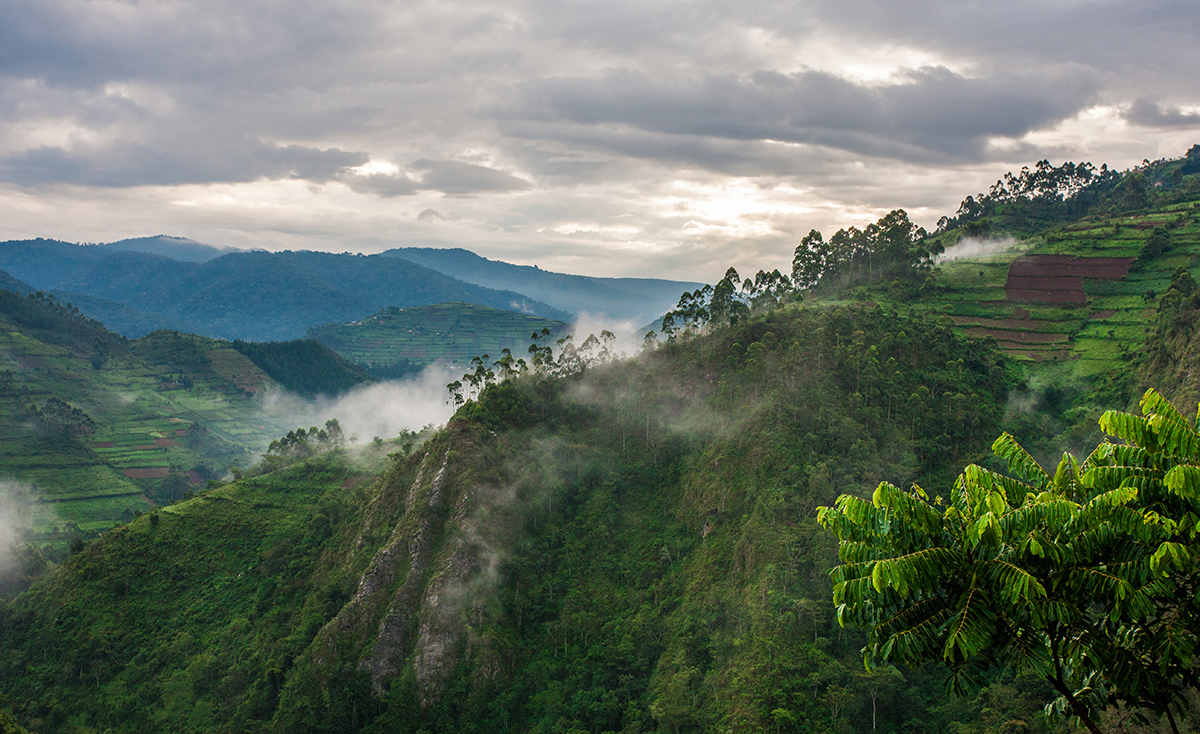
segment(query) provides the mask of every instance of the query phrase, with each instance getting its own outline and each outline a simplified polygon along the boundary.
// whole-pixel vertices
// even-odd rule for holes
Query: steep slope
[[[492,288],[517,291],[575,315],[583,313],[607,319],[633,321],[637,327],[650,322],[677,304],[680,293],[698,288],[703,284],[650,278],[604,278],[549,272],[533,266],[521,266],[487,259],[462,248],[410,248],[390,249],[382,254],[406,259],[464,281]]]
[[[386,463],[374,483],[338,451],[263,477],[224,486],[101,537],[6,610],[0,624],[0,684],[24,722],[46,734],[88,727],[127,731],[212,731],[234,725],[245,731],[762,731],[791,722],[823,728],[829,720],[828,695],[849,691],[834,722],[853,731],[870,731],[868,688],[875,686],[879,721],[892,731],[919,717],[933,730],[973,715],[942,706],[939,683],[910,670],[885,687],[857,675],[859,639],[837,631],[827,599],[831,541],[816,526],[811,511],[843,491],[867,492],[882,478],[937,488],[995,437],[1009,375],[998,353],[955,337],[951,325],[870,308],[823,310],[790,308],[646,355],[557,379],[532,375],[488,389],[440,433],[409,455],[384,444],[372,460]],[[1001,723],[1034,705],[1024,692],[993,710]]]

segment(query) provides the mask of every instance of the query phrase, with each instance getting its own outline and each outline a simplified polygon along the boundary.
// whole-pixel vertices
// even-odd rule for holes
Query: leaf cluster
[[[996,440],[992,450],[1007,463],[1007,476],[972,464],[959,476],[947,500],[932,499],[917,485],[906,491],[882,482],[870,501],[847,495],[819,512],[820,521],[838,536],[842,563],[831,572],[840,622],[868,629],[867,662],[894,661],[912,665],[939,660],[951,668],[950,688],[961,691],[992,666],[1031,671],[1049,681],[1062,696],[1061,708],[1091,727],[1101,707],[1119,701],[1171,717],[1198,681],[1192,662],[1200,626],[1195,558],[1200,551],[1200,433],[1163,397],[1151,389],[1142,400],[1142,417],[1109,410],[1099,421],[1102,429],[1123,443],[1104,442],[1082,462],[1066,453],[1052,474],[1044,469],[1007,433]]]

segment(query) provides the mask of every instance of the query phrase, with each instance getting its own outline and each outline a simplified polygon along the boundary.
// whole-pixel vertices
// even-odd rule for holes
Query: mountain
[[[11,291],[24,295],[34,293],[37,289],[30,285],[13,277],[6,272],[0,271],[0,289]]]
[[[868,307],[821,310],[791,307],[716,334],[561,378],[518,380],[490,390],[414,451],[388,441],[359,458],[337,450],[211,490],[141,518],[88,544],[4,612],[0,678],[20,720],[46,734],[82,727],[123,731],[221,730],[234,725],[245,731],[537,731],[770,730],[780,718],[826,722],[829,686],[859,687],[861,637],[839,631],[828,598],[832,547],[811,513],[815,506],[884,478],[938,488],[991,441],[1006,406],[1007,363],[991,349],[955,336],[950,326]],[[914,670],[900,675],[877,708],[885,729],[897,730],[915,716],[940,727],[959,715],[942,707],[940,680]],[[871,702],[863,695],[847,700],[849,721],[870,722]],[[863,369],[873,359],[886,360],[893,372]],[[1008,700],[994,715],[1011,716],[1016,704]]]
[[[494,360],[500,358],[502,349],[508,348],[517,359],[525,358],[532,333],[549,328],[552,341],[570,332],[571,325],[561,321],[463,303],[446,303],[434,305],[384,309],[369,317],[343,324],[329,324],[311,329],[308,335],[340,354],[377,372],[415,371],[437,360],[447,360],[465,365],[475,356],[487,354]]]
[[[210,246],[187,238],[162,235],[149,237],[131,238],[114,242],[95,245],[100,249],[110,251],[121,251],[150,253],[181,261],[201,263],[236,250],[235,248]]]
[[[535,266],[523,266],[487,259],[462,248],[424,248],[408,247],[384,251],[383,255],[405,259],[464,281],[491,288],[516,291],[575,315],[584,314],[600,318],[629,321],[637,327],[650,322],[675,306],[682,292],[700,288],[704,284],[649,278],[606,278],[565,274],[542,270]]]
[[[99,247],[44,240],[0,243],[0,267],[43,290],[75,293],[115,302],[175,323],[191,324],[198,333],[224,338],[262,341],[295,339],[304,335],[311,326],[356,320],[387,306],[401,307],[451,301],[463,301],[561,319],[569,314],[515,292],[494,290],[470,284],[399,258],[311,252],[232,252],[202,263],[182,262],[148,252],[112,251]],[[123,324],[136,333],[140,323],[133,319]],[[84,301],[79,308],[101,309]]]

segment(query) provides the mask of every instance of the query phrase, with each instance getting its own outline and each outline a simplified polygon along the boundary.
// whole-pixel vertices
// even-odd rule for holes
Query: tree
[[[809,290],[816,286],[822,275],[831,256],[830,248],[825,242],[820,231],[813,229],[801,241],[794,253],[792,279],[797,289]]]
[[[913,665],[939,659],[951,669],[949,687],[957,692],[982,681],[981,673],[991,666],[1033,671],[1048,681],[1060,695],[1053,710],[1074,717],[1095,734],[1098,711],[1119,701],[1163,715],[1175,727],[1174,714],[1198,680],[1191,663],[1200,624],[1200,578],[1194,560],[1200,553],[1200,432],[1153,389],[1142,398],[1142,417],[1110,411],[1100,419],[1101,428],[1125,443],[1102,443],[1083,463],[1066,453],[1051,475],[1006,433],[992,445],[1017,479],[972,464],[963,471],[946,500],[930,498],[915,484],[908,492],[882,482],[870,501],[847,495],[818,512],[821,523],[838,534],[842,564],[831,571],[839,621],[868,628],[866,663],[895,662]]]

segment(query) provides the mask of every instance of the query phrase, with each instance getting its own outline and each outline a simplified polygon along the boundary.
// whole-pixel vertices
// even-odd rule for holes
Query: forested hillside
[[[219,729],[235,723],[249,730],[499,731],[704,729],[760,730],[803,720],[864,730],[872,690],[878,719],[897,732],[911,719],[960,716],[942,706],[937,676],[917,670],[878,680],[857,674],[859,637],[837,631],[828,602],[832,543],[813,522],[814,507],[879,480],[945,482],[963,461],[976,458],[997,431],[1013,376],[1001,355],[956,336],[949,326],[862,306],[826,311],[788,308],[695,340],[668,344],[634,362],[599,364],[563,378],[533,375],[490,387],[439,435],[409,455],[396,451],[378,478],[352,480],[354,460],[335,452],[279,473],[237,483],[135,521],[89,545],[39,590],[15,601],[4,616],[4,689],[27,724],[46,733],[84,726],[122,731]],[[1014,690],[1005,715],[1024,716],[1031,704]],[[238,508],[260,508],[233,525],[221,518]],[[205,609],[230,610],[218,622]],[[165,566],[158,558],[194,559]]]
[[[601,319],[634,321],[637,327],[651,322],[672,306],[682,290],[696,288],[703,284],[652,278],[608,278],[550,272],[534,266],[521,266],[488,259],[461,248],[402,247],[386,251],[381,254],[403,258],[461,280],[490,288],[515,291],[574,314],[585,313]]]
[[[0,476],[30,501],[13,502],[0,490],[6,515],[3,545],[12,540],[8,526],[19,512],[27,538],[48,558],[58,557],[72,538],[90,537],[157,505],[173,501],[226,474],[231,463],[247,464],[287,426],[255,399],[264,391],[290,389],[300,394],[337,394],[374,379],[315,341],[273,344],[230,343],[162,330],[130,341],[47,295],[0,291]],[[0,584],[5,583],[6,569],[0,568]]]
[[[454,301],[464,301],[558,319],[570,318],[568,313],[516,292],[495,290],[467,283],[400,258],[312,252],[233,252],[202,262],[183,262],[154,253],[43,240],[0,243],[0,268],[41,290],[83,295],[103,301],[79,300],[80,309],[96,307],[94,315],[121,316],[120,324],[136,336],[151,317],[161,319],[158,325],[189,324],[196,332],[213,337],[262,341],[302,338],[311,326],[360,319],[388,306],[400,307]],[[141,315],[121,314],[113,303],[135,310]]]

